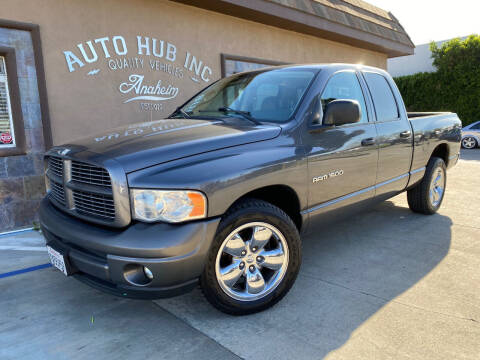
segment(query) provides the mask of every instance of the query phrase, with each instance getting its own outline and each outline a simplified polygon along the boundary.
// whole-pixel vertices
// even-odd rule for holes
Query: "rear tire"
[[[435,214],[440,207],[443,200],[446,187],[446,165],[442,158],[432,157],[428,163],[424,177],[415,187],[407,191],[407,197],[409,208],[414,212],[430,215]]]
[[[232,315],[244,315],[259,312],[272,306],[282,299],[290,289],[295,281],[300,268],[301,260],[301,245],[299,231],[289,216],[279,208],[265,201],[254,199],[245,199],[232,207],[224,216],[220,224],[210,250],[200,282],[202,290],[207,300],[215,307],[221,311]]]

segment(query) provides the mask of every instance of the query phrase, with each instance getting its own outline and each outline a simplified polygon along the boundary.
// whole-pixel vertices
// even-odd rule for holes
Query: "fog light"
[[[139,286],[146,286],[152,282],[153,276],[152,272],[146,267],[140,264],[130,263],[132,264],[127,264],[124,268],[124,277],[126,281],[132,285]]]
[[[143,269],[145,275],[148,279],[152,280],[153,278],[153,274],[152,272],[148,267],[144,266]]]

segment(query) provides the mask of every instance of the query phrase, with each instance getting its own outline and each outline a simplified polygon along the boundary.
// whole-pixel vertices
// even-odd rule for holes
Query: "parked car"
[[[472,149],[478,147],[480,144],[480,121],[478,121],[464,127],[462,130],[462,139],[461,143],[462,147],[468,149]]]
[[[175,111],[168,119],[126,126],[101,135],[53,148],[46,154],[48,194],[41,203],[40,218],[52,263],[63,272],[99,289],[124,297],[153,298],[177,295],[192,289],[199,283],[207,300],[223,312],[239,315],[261,311],[278,302],[291,288],[300,269],[302,245],[299,235],[311,232],[318,234],[335,219],[406,191],[410,209],[421,214],[434,214],[440,207],[445,193],[447,172],[458,160],[461,136],[461,122],[454,113],[425,113],[407,114],[400,93],[389,74],[377,68],[355,65],[332,64],[276,67],[238,74],[219,80],[196,95]]]

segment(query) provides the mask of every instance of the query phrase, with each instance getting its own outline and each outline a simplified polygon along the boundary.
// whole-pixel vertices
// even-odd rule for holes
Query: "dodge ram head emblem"
[[[58,149],[57,152],[59,155],[63,155],[64,156],[68,154],[71,150],[67,148],[63,148],[65,149]]]
[[[324,181],[330,178],[340,176],[344,174],[344,171],[342,170],[336,170],[322,176],[314,177],[312,180],[313,183],[318,183],[316,182]]]

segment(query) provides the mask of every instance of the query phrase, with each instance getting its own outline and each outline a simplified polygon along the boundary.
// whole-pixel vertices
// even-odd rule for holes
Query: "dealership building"
[[[267,66],[294,63],[323,63],[338,62],[363,64],[386,68],[387,59],[413,53],[414,45],[396,18],[390,13],[360,0],[182,0],[176,1],[158,0],[3,0],[0,13],[0,232],[33,226],[38,205],[45,192],[43,154],[49,147],[92,135],[114,137],[114,127],[164,118],[193,94],[220,78],[238,72]]]

